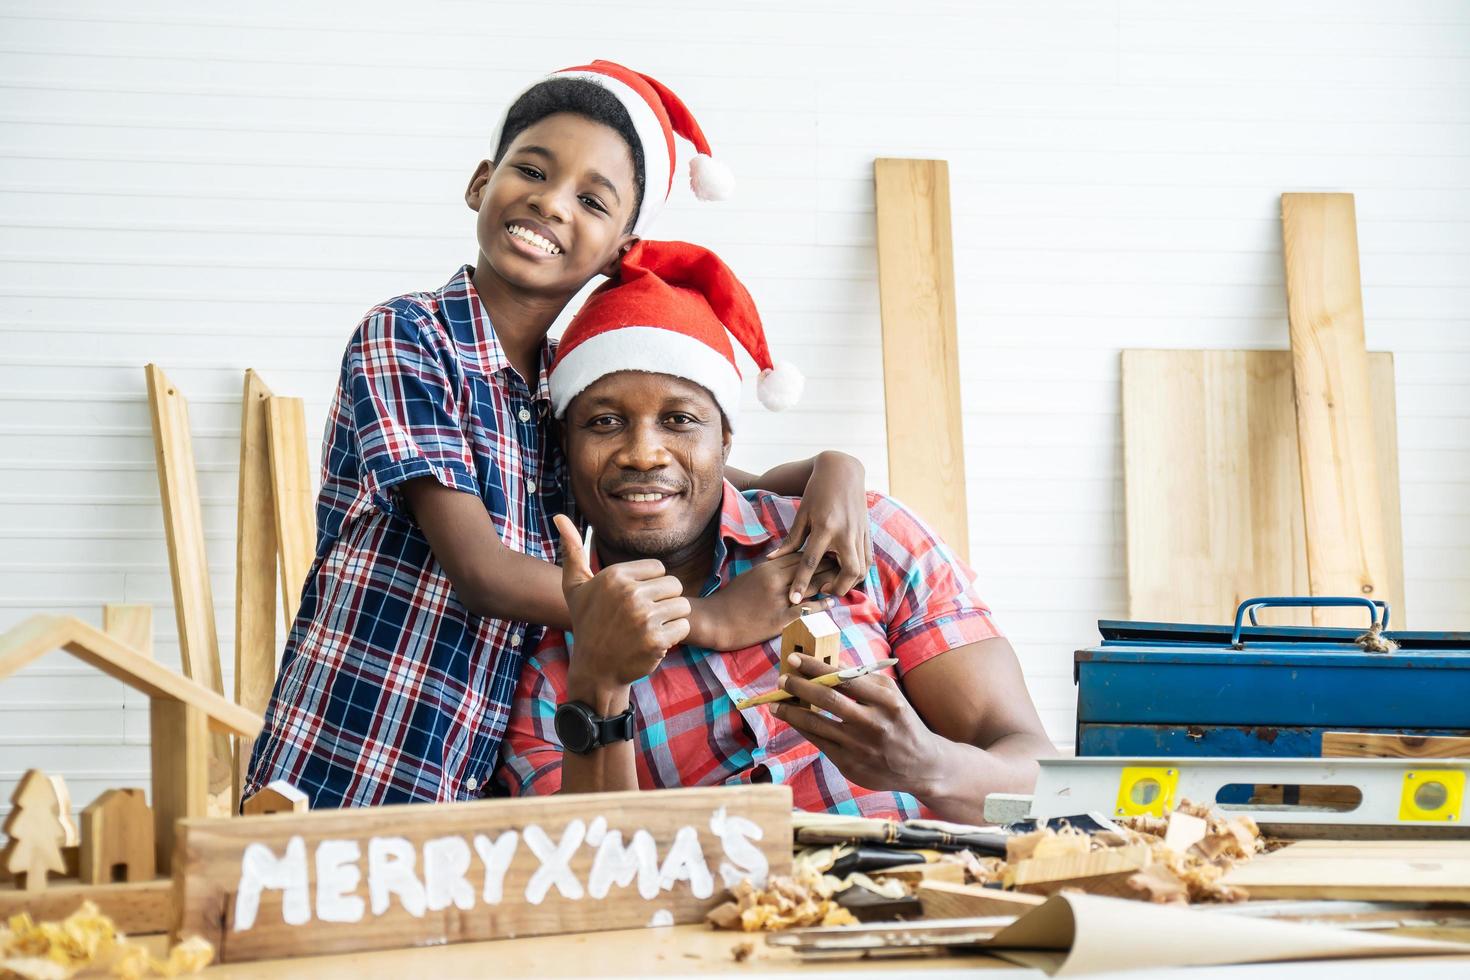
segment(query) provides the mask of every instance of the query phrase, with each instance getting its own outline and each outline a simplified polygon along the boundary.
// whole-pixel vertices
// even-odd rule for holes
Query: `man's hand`
[[[558,514],[554,519],[563,547],[562,587],[571,616],[574,638],[569,667],[569,686],[574,697],[589,701],[588,692],[610,693],[627,687],[653,671],[670,648],[682,642],[688,634],[690,606],[678,578],[664,574],[663,563],[653,559],[614,564],[594,576],[574,526],[568,518]]]
[[[799,553],[768,560],[735,577],[711,595],[698,600],[697,628],[692,639],[698,645],[722,651],[739,650],[765,641],[779,634],[784,627],[804,613],[831,608],[836,601],[828,597],[819,603],[792,603],[788,594],[791,578],[805,558]],[[836,566],[830,559],[819,564],[818,571],[832,571]],[[809,586],[802,598],[814,597],[816,589]]]
[[[894,679],[884,674],[870,674],[848,681],[838,688],[825,687],[806,680],[836,669],[811,656],[792,654],[790,660],[801,672],[781,677],[782,686],[797,698],[836,717],[829,717],[782,701],[772,708],[776,717],[799,731],[832,761],[849,781],[870,790],[906,792],[926,800],[943,778],[942,754],[946,741],[927,728]]]

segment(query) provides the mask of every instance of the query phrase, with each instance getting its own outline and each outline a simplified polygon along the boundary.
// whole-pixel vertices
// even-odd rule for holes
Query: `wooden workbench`
[[[492,975],[505,977],[534,976],[539,980],[590,976],[627,977],[734,974],[823,973],[824,968],[842,973],[905,974],[921,971],[1017,970],[1013,965],[985,954],[866,961],[844,960],[812,965],[785,951],[767,947],[763,935],[715,931],[701,924],[657,928],[544,936],[433,947],[215,965],[200,974],[209,980],[275,980],[279,978],[309,977],[315,980],[395,980],[407,976],[454,977]],[[738,964],[731,952],[742,943],[751,943],[751,956]],[[161,952],[164,936],[143,937]],[[1043,976],[1021,970],[1020,976]]]

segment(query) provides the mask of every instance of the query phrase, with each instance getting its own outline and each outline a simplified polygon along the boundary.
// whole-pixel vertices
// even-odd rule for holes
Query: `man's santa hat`
[[[566,329],[547,378],[555,417],[561,418],[575,397],[607,374],[630,370],[672,375],[694,382],[709,390],[733,428],[740,404],[741,379],[730,337],[744,348],[761,370],[757,390],[760,402],[776,412],[796,404],[805,380],[790,362],[773,363],[754,300],[733,273],[713,252],[684,242],[643,240],[635,244],[622,258],[620,275],[596,289]]]
[[[657,80],[610,61],[595,60],[591,64],[564,69],[541,81],[565,78],[582,79],[599,85],[618,98],[628,113],[640,141],[645,168],[644,193],[632,234],[643,236],[666,202],[671,191],[676,164],[675,135],[681,136],[695,146],[696,155],[690,162],[690,185],[699,199],[709,201],[727,200],[734,195],[734,177],[725,165],[712,157],[710,146],[692,113],[673,92]],[[498,147],[504,127],[504,118],[492,137],[491,147]],[[522,92],[511,103],[518,101]]]

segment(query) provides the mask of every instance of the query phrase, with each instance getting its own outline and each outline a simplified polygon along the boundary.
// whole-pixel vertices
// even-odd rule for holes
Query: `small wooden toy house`
[[[152,880],[155,876],[156,849],[151,812],[141,789],[133,788],[108,789],[82,811],[81,820],[79,878],[85,884],[103,884],[115,882],[140,882]]]
[[[827,612],[814,612],[802,616],[788,625],[781,633],[782,674],[792,671],[786,659],[792,652],[815,657],[833,667],[837,667],[840,639],[838,627]]]

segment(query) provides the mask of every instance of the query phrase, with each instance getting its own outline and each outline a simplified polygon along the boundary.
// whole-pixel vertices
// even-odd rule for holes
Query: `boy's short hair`
[[[632,158],[635,183],[634,203],[628,224],[630,229],[637,219],[644,195],[645,165],[641,143],[627,110],[616,96],[596,83],[581,78],[551,78],[534,86],[522,94],[508,110],[494,158],[497,165],[514,139],[527,128],[550,116],[560,113],[572,113],[609,127],[618,133],[628,147]]]

